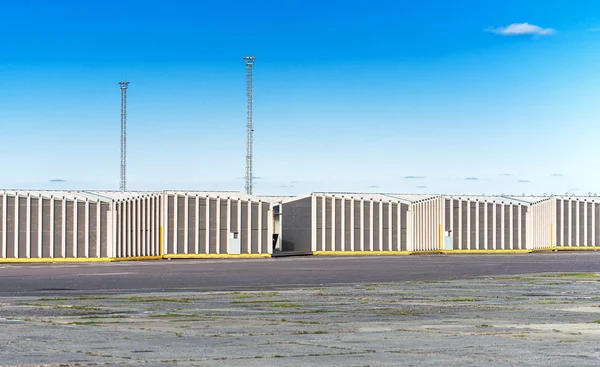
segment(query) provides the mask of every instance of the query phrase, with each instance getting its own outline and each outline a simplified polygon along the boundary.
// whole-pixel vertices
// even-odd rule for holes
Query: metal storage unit
[[[511,196],[511,199],[525,203],[528,207],[526,214],[526,249],[533,250],[550,249],[553,245],[555,237],[553,233],[556,227],[556,219],[554,214],[556,211],[556,202],[552,197],[516,196]]]
[[[555,239],[555,246],[566,248],[583,249],[596,247],[600,247],[600,199],[596,197],[554,197],[555,207],[555,225],[553,235]]]
[[[47,259],[78,258],[99,259],[112,257],[114,249],[112,245],[114,236],[113,228],[113,200],[108,198],[85,192],[35,191],[0,191],[0,259]]]
[[[288,200],[282,203],[282,246],[284,251],[311,251],[316,253],[355,252],[405,252],[434,250],[437,245],[437,228],[442,218],[441,201],[438,197],[415,195],[382,194],[328,193],[313,193],[313,194]]]
[[[444,238],[442,248],[444,250],[464,251],[487,250],[526,250],[528,244],[527,227],[527,216],[529,204],[523,201],[506,197],[484,196],[447,196],[445,200]],[[446,246],[450,237],[451,247]]]
[[[209,255],[267,255],[272,253],[272,239],[273,227],[271,204],[240,193],[228,192],[165,192],[164,197],[163,232],[165,257],[199,257]]]

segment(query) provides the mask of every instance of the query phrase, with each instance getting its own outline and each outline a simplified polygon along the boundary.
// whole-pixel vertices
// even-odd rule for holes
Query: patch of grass
[[[441,300],[438,302],[475,302],[478,300],[474,298],[452,298],[454,299]]]
[[[115,318],[120,319],[124,318],[128,318],[131,316],[121,315],[117,315],[99,316],[95,315],[93,316],[87,316],[84,318],[89,319],[111,319]]]
[[[318,331],[298,331],[291,333],[294,335],[300,335],[317,334],[327,334],[330,332],[326,331],[320,330]]]
[[[77,305],[62,305],[57,307],[57,308],[62,309],[70,309],[79,310],[96,311],[101,310],[100,308],[96,307],[85,306]]]
[[[280,303],[287,302],[286,300],[282,299],[276,299],[274,300],[258,300],[238,301],[231,301],[231,304],[246,304],[265,303]]]
[[[130,302],[161,302],[182,303],[190,303],[192,299],[186,298],[173,298],[153,297],[130,297],[125,299]]]
[[[479,324],[481,325],[477,325],[474,327],[479,328],[489,328],[493,326],[486,324]]]
[[[111,355],[107,355],[98,353],[90,352],[85,352],[84,354],[88,356],[103,357],[109,358],[114,357]]]
[[[39,298],[38,301],[64,301],[83,300],[101,300],[108,299],[108,297],[96,296],[81,296],[79,297],[66,297],[46,298]]]
[[[178,337],[183,337],[183,333],[181,332],[177,332],[174,334]]]
[[[557,329],[552,329],[553,332],[560,333],[561,331]]]
[[[559,273],[557,274],[550,274],[540,275],[543,277],[557,277],[576,278],[598,278],[598,275],[594,273]]]
[[[324,324],[328,324],[324,322],[312,321],[306,321],[300,320],[298,321],[289,321],[291,322],[300,324],[309,325]]]
[[[302,307],[302,305],[301,304],[286,302],[284,303],[277,303],[270,305],[270,307],[275,308],[295,308]]]
[[[590,323],[595,323],[600,324],[600,319],[596,320],[595,320]]]
[[[379,314],[376,316],[419,316],[423,314],[424,313],[414,312],[391,312],[393,313],[383,314]]]
[[[72,322],[68,324],[73,325],[85,325],[92,326],[101,325],[102,323],[91,321],[87,321],[85,322]]]
[[[560,340],[559,343],[576,343],[581,341],[578,340],[570,339],[566,339],[564,340]]]

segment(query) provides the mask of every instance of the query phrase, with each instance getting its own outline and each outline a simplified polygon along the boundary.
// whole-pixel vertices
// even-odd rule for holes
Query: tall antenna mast
[[[243,58],[246,68],[246,121],[247,133],[246,156],[245,190],[247,194],[252,195],[253,193],[253,131],[254,133],[253,124],[253,68],[256,56],[247,56]]]
[[[120,87],[121,91],[121,153],[120,176],[120,190],[124,193],[126,190],[126,103],[127,91],[129,83],[130,82],[122,81],[118,83]]]

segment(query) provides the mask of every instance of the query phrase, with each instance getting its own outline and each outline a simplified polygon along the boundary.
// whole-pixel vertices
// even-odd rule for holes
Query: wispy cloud
[[[587,29],[588,32],[600,32],[600,27],[595,27]]]
[[[64,183],[68,181],[61,179],[60,179],[52,179],[48,181],[51,183]]]
[[[503,173],[499,174],[499,176],[513,176],[513,174],[509,173]]]
[[[552,173],[551,176],[558,177],[562,177],[565,175],[561,173]]]
[[[427,187],[428,186],[421,185],[420,186],[416,186],[416,188],[421,189],[426,189]]]
[[[532,181],[528,180],[519,180],[516,182],[523,183],[529,183]]]
[[[553,35],[556,31],[551,28],[542,28],[536,25],[530,24],[526,22],[524,23],[514,23],[507,26],[494,28],[489,26],[485,31],[500,35],[507,36],[515,36],[530,35],[538,36]]]
[[[414,176],[408,175],[410,176],[405,176],[402,178],[407,179],[424,179],[427,177],[425,176]]]
[[[376,185],[372,185],[367,187],[370,189],[376,189],[381,187]]]
[[[466,177],[465,180],[474,181],[480,180],[476,177]]]

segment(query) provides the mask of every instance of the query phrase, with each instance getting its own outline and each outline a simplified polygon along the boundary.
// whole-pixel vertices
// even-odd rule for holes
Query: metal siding
[[[580,244],[578,241],[576,227],[577,229],[577,205],[576,201],[571,202],[572,212],[572,218],[570,218],[571,222],[572,230],[572,234],[571,238],[573,247],[574,246],[579,246]]]
[[[43,216],[42,223],[42,257],[47,258],[51,257],[50,248],[50,231],[52,223],[50,223],[50,199],[42,199],[42,218]]]
[[[357,251],[360,249],[361,235],[361,231],[360,212],[361,204],[360,200],[355,200],[354,203],[354,221],[353,225],[354,235],[354,250]]]
[[[231,203],[231,215],[230,217],[231,221],[231,225],[230,232],[236,232],[238,227],[238,214],[237,216],[238,210],[238,201],[236,200],[232,200]]]
[[[227,220],[228,222],[227,211],[227,199],[220,199],[220,217],[219,230],[220,234],[219,241],[219,249],[221,254],[226,254],[228,251],[227,246],[227,242],[229,235],[228,231],[228,227]]]
[[[250,239],[248,235],[248,201],[242,201],[241,210],[242,208],[241,217],[241,231],[240,235],[241,241],[241,253],[251,253],[250,243]]]
[[[77,205],[77,257],[85,257],[85,245],[86,247],[85,238],[85,228],[88,224],[85,220],[85,202],[78,202]]]
[[[592,230],[593,225],[592,218],[593,203],[586,203],[587,207],[587,228],[585,229],[587,232],[587,243],[583,244],[586,246],[590,246],[593,245]]]
[[[218,217],[217,219],[217,214],[216,210],[217,206],[216,199],[210,199],[209,202],[209,229],[208,227],[209,233],[209,253],[214,254],[216,253],[216,249],[217,245],[216,240],[216,228]]]
[[[569,227],[571,222],[570,219],[569,210],[569,206],[568,201],[564,200],[562,200],[564,208],[564,213],[563,224],[565,228],[564,230],[563,239],[563,246],[569,246],[570,242],[569,235]]]
[[[504,231],[503,236],[504,234],[504,239],[505,249],[510,249],[510,219],[511,221],[510,214],[510,205],[505,205],[504,208]]]
[[[499,203],[496,206],[496,221],[494,225],[496,229],[496,245],[495,249],[501,249],[502,243],[502,235],[503,237],[502,228],[502,207]]]
[[[460,248],[464,250],[468,250],[467,243],[467,236],[469,235],[467,231],[467,210],[469,210],[469,208],[467,208],[467,203],[466,201],[462,201],[461,210],[461,227],[462,225],[461,232],[461,241]]]
[[[480,202],[482,203],[479,203],[478,213],[479,217],[479,231],[478,235],[479,241],[479,250],[481,249],[485,249],[485,228],[487,224],[485,221],[485,202]]]
[[[363,225],[364,231],[363,235],[364,245],[364,250],[368,250],[370,241],[370,201],[364,201],[363,205],[364,207],[363,211],[364,211]]]
[[[511,218],[513,231],[512,230],[513,244],[513,248],[516,249],[521,249],[519,246],[519,211],[521,210],[521,206],[519,205],[514,205],[513,208],[513,217]]]
[[[250,252],[254,254],[258,253],[258,249],[259,245],[258,240],[258,203],[253,202],[251,203],[252,207],[252,220],[251,227],[252,225],[251,238],[251,246],[252,252]]]
[[[451,203],[451,200],[449,199],[445,199],[444,212],[444,227],[445,231],[448,231],[450,228],[450,216],[452,213],[452,208],[450,207]]]
[[[14,207],[15,209],[15,203],[16,199],[12,196],[7,196],[7,216],[6,220],[7,230],[7,258],[12,258],[16,257],[14,250],[15,228],[15,212]]]
[[[528,211],[528,207],[524,206],[520,208],[521,212],[521,247],[522,249],[526,249],[527,243],[527,229],[528,231],[527,225],[527,221],[526,219]]]
[[[323,227],[322,222],[322,218],[323,198],[317,196],[316,201],[316,226],[317,230],[316,241],[316,250],[322,250],[324,245],[323,243],[322,236]],[[284,229],[283,234],[283,240],[285,241],[286,236],[286,232]],[[286,220],[283,216],[283,220],[284,226]]]
[[[493,229],[495,226],[493,214],[494,210],[494,206],[492,203],[488,203],[487,208],[487,239],[488,245],[487,249],[494,249],[494,234]]]
[[[269,233],[268,229],[269,221],[272,221],[272,218],[269,217],[270,209],[270,203],[262,203],[262,228],[260,229],[262,232],[261,236],[262,240],[262,253],[270,253],[273,246],[273,239],[269,237]]]
[[[167,229],[166,238],[167,238],[164,251],[166,253],[175,253],[176,244],[174,242],[175,235],[175,231],[174,227],[175,221],[174,205],[175,199],[174,195],[168,195],[167,200],[167,208],[168,212],[167,215]]]
[[[378,250],[380,245],[379,242],[379,234],[380,222],[381,218],[379,216],[379,206],[382,204],[378,202],[374,202],[373,207],[373,238],[372,236],[373,241],[370,245],[370,249],[374,250]],[[365,247],[367,247],[366,245],[365,243]]]
[[[59,199],[54,201],[54,223],[52,224],[54,227],[54,257],[64,257],[64,254],[62,252],[62,240],[63,236],[62,227],[62,211],[63,201]]]
[[[192,254],[196,253],[195,245],[196,247],[196,231],[197,227],[196,218],[196,197],[188,197],[188,231],[187,229],[188,244],[187,253]]]
[[[325,221],[326,219],[325,227],[326,225],[325,232],[326,233],[325,240],[325,250],[328,251],[332,251],[333,249],[331,234],[332,226],[332,199],[330,198],[326,198],[325,201],[325,214],[326,216]]]
[[[98,216],[97,213],[97,209],[98,203],[92,203],[92,201],[89,205],[89,226],[90,224],[89,233],[89,257],[96,257],[97,249],[98,249],[97,236],[98,231],[97,224],[97,220]]]
[[[351,200],[346,199],[344,206],[345,217],[344,218],[344,232],[343,237],[344,235],[345,250],[349,250],[350,248],[352,234],[354,230],[354,223],[352,222],[352,218],[351,213],[353,208]]]
[[[460,214],[459,209],[459,200],[453,200],[452,214],[453,216],[452,226],[453,248],[454,250],[459,249],[461,249],[461,245],[458,241],[458,237],[459,231],[460,230],[459,225],[458,226],[459,221],[458,219]]]
[[[176,231],[177,229],[177,234],[176,253],[181,254],[185,254],[185,237],[184,239],[185,233],[185,203],[186,197],[182,196],[177,196],[177,226]]]
[[[399,251],[400,249],[398,234],[398,209],[402,207],[400,203],[396,203],[394,204],[389,204],[392,205],[392,250],[395,251]]]
[[[556,214],[555,212],[556,220],[556,233],[557,233],[555,241],[556,246],[562,246],[563,242],[563,238],[560,237],[561,231],[563,227],[563,223],[561,221],[561,208],[563,204],[563,200],[556,200]]]
[[[382,211],[382,230],[383,228],[382,239],[383,243],[381,244],[380,245],[382,250],[384,250],[384,251],[388,249],[389,239],[389,207],[390,203],[380,203],[382,204],[379,204],[383,206]]]
[[[110,204],[106,203],[101,203],[101,214],[100,212],[101,217],[100,230],[101,230],[100,237],[100,257],[108,257],[108,250],[109,246],[112,247],[113,243],[108,243],[108,233],[109,229],[108,220],[108,213],[110,210]],[[112,241],[117,241],[114,237]],[[115,215],[115,213],[112,214]]]
[[[476,202],[471,202],[470,205],[470,234],[469,232],[470,249],[473,250],[477,249],[476,246],[476,238],[478,234],[476,230]]]
[[[40,222],[39,224],[39,211],[38,211],[40,203],[38,198],[31,198],[31,219],[30,242],[30,254],[31,258],[37,258],[41,257],[41,253],[38,252],[38,245],[39,239],[38,234]]]
[[[400,250],[403,251],[407,251],[408,237],[407,239],[408,233],[408,227],[407,229],[408,222],[407,217],[408,219],[408,211],[409,207],[408,204],[401,204],[401,227]]]
[[[584,226],[585,222],[584,221],[584,207],[586,203],[582,201],[583,202],[579,202],[579,209],[578,213],[579,219],[579,231],[578,245],[581,246],[586,246],[586,244],[584,240],[584,236],[586,228]]]
[[[342,220],[343,222],[341,207],[342,209],[342,200],[338,198],[334,198],[335,212],[335,239],[334,248],[337,252],[342,250],[341,246],[342,240]]]
[[[594,222],[595,230],[595,242],[596,246],[600,246],[600,204],[594,204],[595,218],[595,224]]]
[[[199,215],[197,226],[199,230],[198,239],[199,244],[198,245],[198,249],[199,253],[205,253],[208,245],[206,242],[206,235],[207,231],[206,224],[206,199],[201,197],[199,198],[198,213],[198,217]]]
[[[16,254],[16,257],[25,258],[26,256],[26,250],[27,244],[26,240],[27,230],[27,223],[28,219],[27,214],[27,198],[18,198],[19,211],[18,216],[19,214],[18,245],[18,254]]]

